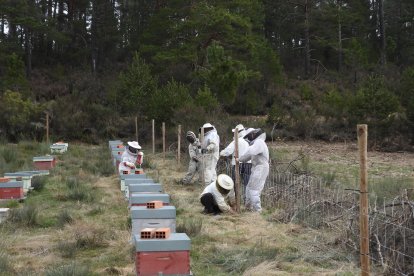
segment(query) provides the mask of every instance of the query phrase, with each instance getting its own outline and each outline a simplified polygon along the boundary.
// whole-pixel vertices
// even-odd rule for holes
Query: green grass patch
[[[34,227],[39,225],[39,215],[38,210],[36,206],[31,206],[27,205],[22,208],[14,209],[10,210],[8,222],[15,224],[19,226]]]
[[[279,253],[277,248],[273,248],[267,247],[260,243],[250,248],[223,249],[217,248],[210,253],[214,254],[208,257],[209,260],[214,264],[223,268],[225,272],[239,275],[243,273],[248,268],[256,266],[260,263],[267,261],[273,261]]]
[[[46,270],[44,275],[47,276],[89,276],[92,274],[91,273],[90,269],[86,266],[80,265],[74,262],[73,263],[56,267],[53,267]]]
[[[177,233],[185,233],[191,237],[194,237],[200,234],[202,228],[203,222],[203,220],[199,218],[191,217],[185,217],[177,223],[176,230]]]

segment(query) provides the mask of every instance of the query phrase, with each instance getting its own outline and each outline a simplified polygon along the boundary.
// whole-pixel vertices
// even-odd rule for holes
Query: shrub
[[[69,224],[73,222],[73,218],[69,211],[65,209],[58,214],[57,221],[57,225],[58,227],[62,227],[66,224]]]
[[[60,241],[57,245],[56,248],[59,252],[62,257],[67,258],[73,258],[75,255],[78,249],[76,243],[64,241]]]
[[[5,207],[8,208],[17,208],[19,206],[19,202],[16,200],[12,200],[8,201]]]
[[[37,177],[33,177],[32,180],[31,184],[33,188],[35,191],[39,191],[43,190],[44,187],[46,183],[47,179],[47,177],[45,176],[35,176]]]
[[[17,159],[17,150],[13,147],[5,145],[2,149],[0,154],[3,158],[6,163],[14,163]]]
[[[106,238],[106,233],[104,229],[95,227],[92,225],[84,225],[77,227],[74,232],[74,236],[75,242],[77,247],[81,249],[91,249],[95,248],[104,247],[108,245],[108,244],[105,238]]]
[[[79,178],[75,177],[68,177],[66,180],[66,185],[68,189],[67,198],[71,200],[80,201],[93,201],[94,199],[93,193],[91,191],[87,186],[79,181]]]
[[[197,236],[201,232],[203,221],[202,219],[190,217],[188,218],[186,218],[182,221],[177,224],[176,231],[179,233],[185,233],[190,236],[193,237]]]
[[[46,271],[44,275],[47,276],[75,276],[73,275],[80,276],[87,276],[91,274],[91,273],[88,267],[84,266],[77,265],[74,261],[73,263],[66,265],[61,266],[54,268],[50,268]]]
[[[22,208],[18,209],[12,209],[9,214],[9,220],[10,222],[25,226],[32,227],[39,225],[38,216],[38,210],[36,206],[31,206],[27,205]]]
[[[10,264],[10,259],[8,255],[2,252],[0,252],[0,272],[5,274],[0,274],[3,275],[8,275],[9,272],[11,276],[12,269],[11,262]]]

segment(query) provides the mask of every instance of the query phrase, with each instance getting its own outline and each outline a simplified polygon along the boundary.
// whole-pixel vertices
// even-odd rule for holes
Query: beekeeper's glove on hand
[[[201,153],[204,154],[205,154],[209,151],[206,149],[201,149]]]
[[[125,165],[132,169],[135,169],[135,165],[133,163],[129,162],[125,162]]]
[[[215,145],[213,144],[211,144],[207,146],[207,150],[209,153],[213,152]]]
[[[195,156],[191,158],[196,162],[199,162],[199,157]]]

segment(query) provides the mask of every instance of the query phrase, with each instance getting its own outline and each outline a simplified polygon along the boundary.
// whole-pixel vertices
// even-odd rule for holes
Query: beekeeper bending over
[[[208,185],[203,191],[200,197],[201,204],[205,207],[203,213],[210,214],[218,214],[224,212],[230,213],[234,213],[235,200],[234,185],[233,180],[229,176],[224,174],[220,174],[217,178],[217,180]]]
[[[268,148],[265,142],[266,134],[260,129],[254,129],[247,133],[245,137],[250,144],[247,150],[237,161],[243,162],[252,161],[252,166],[251,175],[248,183],[246,189],[246,199],[245,203],[246,209],[257,212],[262,212],[260,195],[264,187],[265,182],[269,172],[269,153]]]
[[[135,170],[137,166],[140,168],[143,162],[143,152],[139,151],[142,147],[135,141],[130,141],[129,143],[128,141],[126,148],[121,157],[121,161],[119,167],[119,173],[122,174],[126,171],[126,172],[130,173],[131,170]]]
[[[217,163],[219,159],[219,147],[220,139],[218,134],[214,126],[209,123],[203,124],[204,134],[204,139],[201,146],[202,152],[204,171],[204,181],[205,185],[209,185],[209,184],[217,179],[216,168]],[[201,127],[200,130],[201,133]]]

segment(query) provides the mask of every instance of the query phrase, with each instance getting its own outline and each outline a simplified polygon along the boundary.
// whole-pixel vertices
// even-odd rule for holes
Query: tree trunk
[[[339,73],[342,69],[342,64],[343,60],[342,53],[342,27],[341,20],[342,22],[341,13],[341,7],[342,1],[340,0],[338,2],[338,71]]]
[[[386,65],[387,60],[386,59],[386,41],[385,26],[384,9],[383,4],[383,0],[379,0],[379,20],[380,28],[381,48],[380,52],[381,56],[381,65]]]
[[[31,32],[29,28],[27,28],[29,27],[25,28],[25,44],[26,62],[26,77],[30,79],[32,67],[32,53],[31,36]]]
[[[305,14],[305,31],[304,29],[305,35],[305,77],[308,78],[310,74],[310,39],[309,30],[310,26],[309,21],[310,14],[309,0],[305,0],[305,6],[304,4]]]

